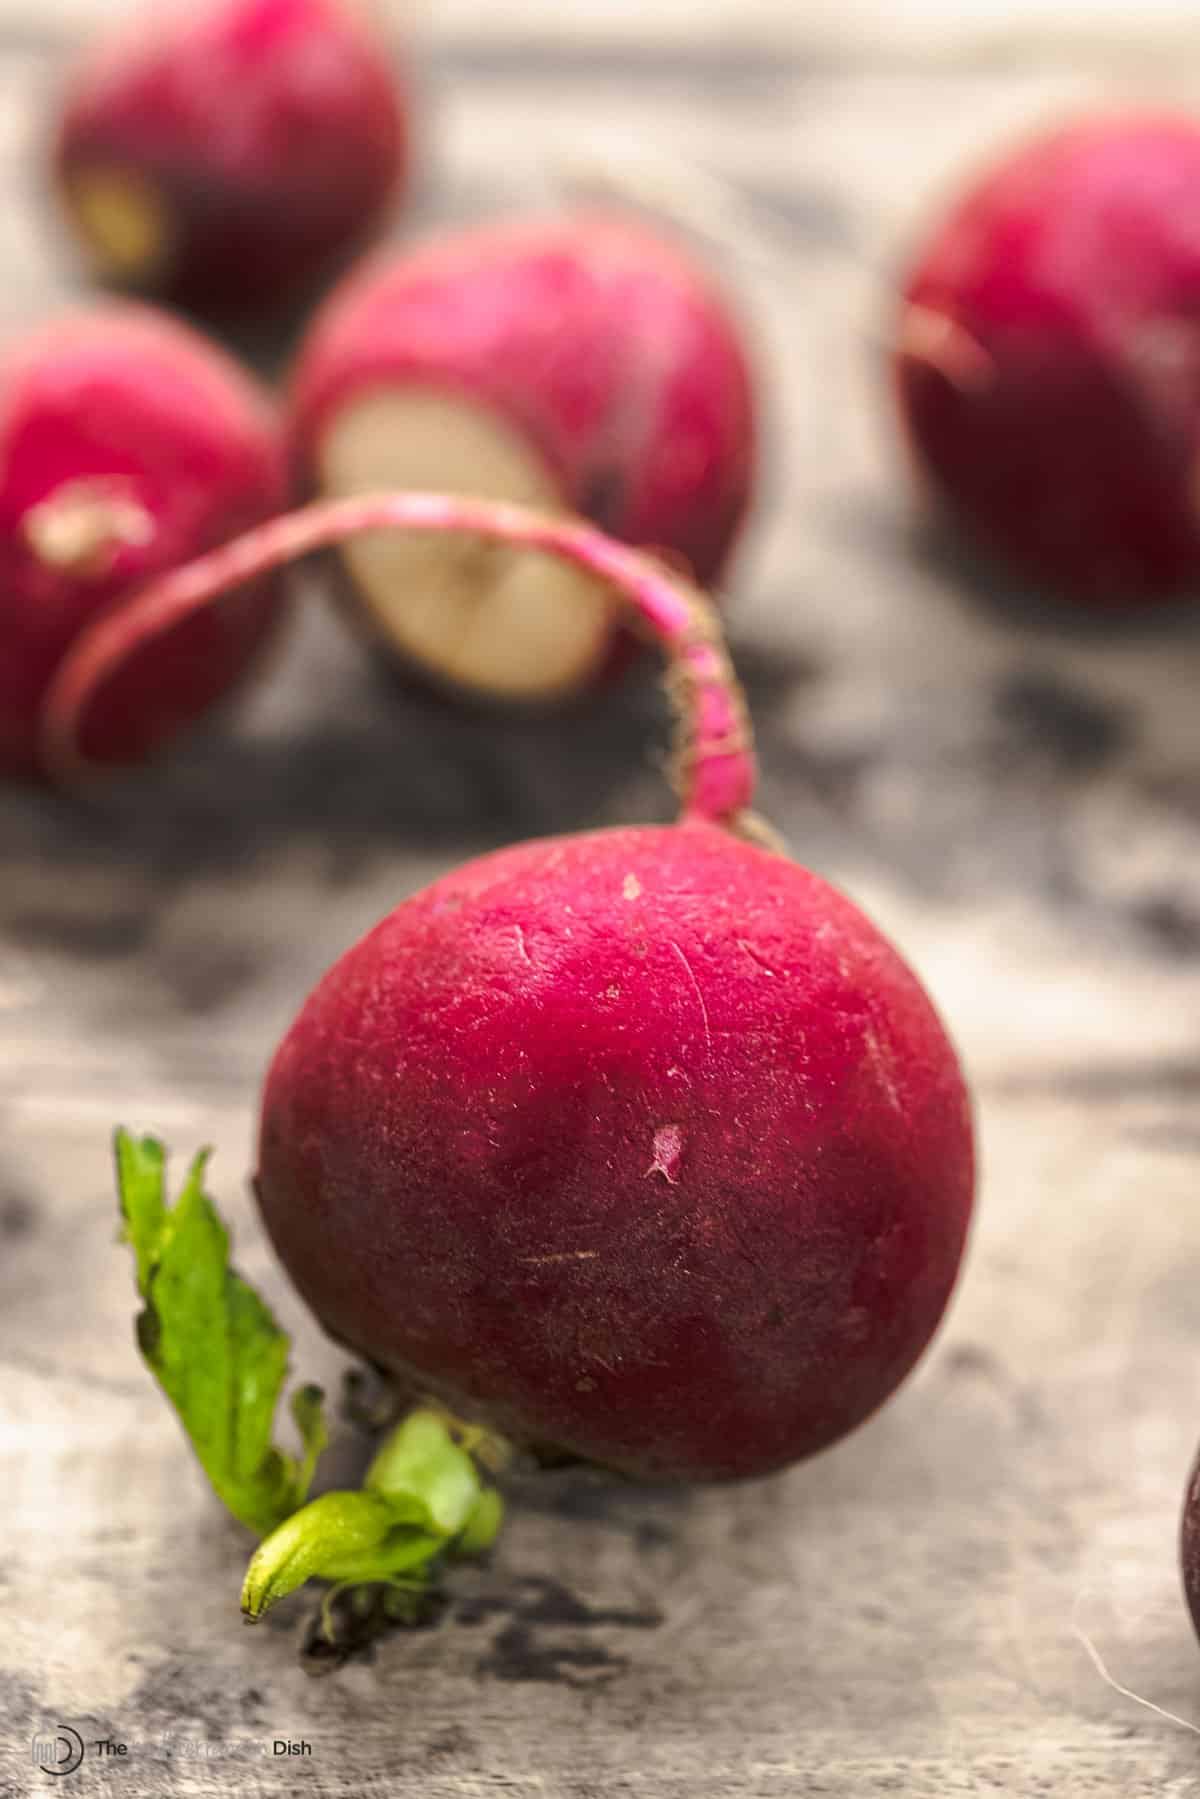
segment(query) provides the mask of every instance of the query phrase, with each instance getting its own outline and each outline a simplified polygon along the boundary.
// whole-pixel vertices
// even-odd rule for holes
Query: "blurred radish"
[[[754,402],[741,329],[703,269],[633,216],[588,211],[448,232],[404,253],[385,253],[349,277],[321,311],[301,352],[292,382],[292,427],[296,461],[309,490],[333,497],[400,487],[470,494],[581,513],[621,539],[656,548],[709,585],[723,568],[749,501],[755,458]],[[469,537],[425,539],[389,533],[356,541],[343,551],[353,597],[387,648],[452,687],[499,700],[537,702],[566,696],[599,679],[629,648],[611,596],[584,572]]]
[[[966,529],[1032,584],[1085,606],[1142,607],[1200,587],[1200,149],[1200,122],[1184,117],[1133,114],[1100,116],[1063,126],[1022,146],[970,186],[923,247],[907,283],[895,338],[895,377],[906,430],[938,496]]]
[[[234,314],[286,305],[369,236],[402,186],[408,159],[408,98],[400,77],[359,9],[345,0],[192,0],[181,8],[154,6],[87,54],[68,88],[55,151],[57,183],[70,221],[101,276],[194,309]]]
[[[1182,1520],[1180,1550],[1185,1596],[1196,1633],[1200,1637],[1200,1457],[1193,1467],[1187,1486]]]
[[[36,773],[38,715],[50,680],[80,633],[101,616],[114,617],[132,588],[279,510],[287,488],[280,432],[266,398],[226,355],[180,324],[137,306],[109,306],[61,319],[8,346],[0,367],[0,772],[27,775]],[[144,646],[132,646],[115,679],[97,684],[78,726],[80,760],[99,763],[138,760],[222,695],[249,664],[278,615],[279,587],[270,579],[225,599],[219,607]]]

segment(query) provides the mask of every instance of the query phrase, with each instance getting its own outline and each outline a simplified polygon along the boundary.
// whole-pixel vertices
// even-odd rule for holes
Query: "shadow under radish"
[[[896,542],[943,583],[961,591],[966,602],[982,605],[996,621],[1021,635],[1098,646],[1110,644],[1115,654],[1135,642],[1200,643],[1200,588],[1159,603],[1099,606],[1069,601],[1019,577],[973,544],[954,522],[943,515],[934,514],[896,521]]]

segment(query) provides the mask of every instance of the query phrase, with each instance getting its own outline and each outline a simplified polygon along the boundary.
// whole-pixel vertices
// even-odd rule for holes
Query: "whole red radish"
[[[325,1327],[400,1383],[512,1438],[643,1476],[701,1480],[766,1473],[832,1443],[885,1401],[929,1342],[955,1280],[972,1205],[973,1155],[968,1100],[953,1049],[918,980],[860,911],[816,876],[745,837],[754,774],[741,698],[710,606],[678,577],[586,526],[480,501],[402,494],[334,503],[276,521],[160,584],[131,608],[146,638],[204,607],[229,584],[368,529],[451,533],[552,551],[606,584],[661,641],[686,729],[678,763],[684,803],[679,825],[597,831],[521,845],[470,863],[402,904],[336,964],[312,994],[274,1056],[263,1099],[257,1193],[268,1231],[296,1285]],[[70,760],[69,718],[119,645],[104,627],[62,673],[47,709],[48,754]]]
[[[0,773],[36,774],[39,713],[52,678],[73,644],[101,616],[113,622],[132,589],[276,512],[285,501],[286,479],[280,431],[266,398],[232,360],[190,330],[146,308],[108,306],[62,319],[13,342],[0,356]],[[74,718],[79,761],[98,763],[137,761],[220,697],[246,668],[279,615],[278,584],[267,578],[145,645],[131,645],[119,671],[92,689],[86,713]]]
[[[766,1473],[834,1442],[874,1410],[909,1370],[935,1328],[958,1266],[970,1197],[969,1133],[962,1087],[942,1030],[916,980],[862,915],[812,873],[709,822],[613,831],[521,845],[473,863],[403,904],[325,977],[278,1050],[265,1091],[260,1154],[259,1201],[278,1254],[324,1327],[403,1383],[509,1435],[643,1476],[698,1480]]]
[[[86,55],[67,91],[54,154],[57,185],[71,224],[102,276],[197,310],[236,314],[286,305],[368,238],[400,191],[408,162],[408,99],[401,77],[353,0],[191,0],[181,7],[152,6]]]
[[[1186,1492],[1181,1529],[1181,1560],[1185,1595],[1196,1633],[1200,1637],[1200,1458],[1192,1469]]]
[[[749,501],[755,458],[754,397],[739,325],[703,268],[632,216],[583,211],[466,228],[433,238],[414,249],[384,253],[351,276],[325,305],[301,351],[292,382],[292,428],[297,464],[310,491],[334,497],[406,487],[477,495],[581,513],[624,541],[655,547],[710,584],[725,563]],[[365,538],[344,547],[352,595],[387,648],[452,687],[495,699],[528,702],[558,699],[595,681],[627,647],[611,596],[575,570],[467,537],[428,540],[388,535]]]
[[[1082,606],[1135,609],[1200,587],[1200,235],[1196,229],[1196,195],[1200,188],[1200,120],[1135,113],[1088,118],[1036,138],[996,165],[967,191],[924,245],[907,282],[896,338],[895,375],[904,424],[939,497],[968,531],[1034,585]]]

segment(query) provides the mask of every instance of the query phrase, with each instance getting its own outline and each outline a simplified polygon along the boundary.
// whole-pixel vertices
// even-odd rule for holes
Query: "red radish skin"
[[[1037,588],[1082,606],[1116,609],[1152,606],[1200,586],[1200,238],[1194,228],[1195,194],[1200,182],[1200,123],[1183,117],[1135,115],[1093,117],[1040,136],[1003,161],[968,190],[922,249],[906,285],[896,339],[895,379],[904,426],[937,497],[972,536]]]
[[[279,307],[298,297],[369,237],[403,187],[409,155],[409,101],[404,81],[358,8],[335,0],[194,0],[184,7],[153,7],[86,55],[68,88],[54,151],[55,178],[69,220],[103,276],[198,311],[237,314]]]
[[[272,1064],[263,1105],[258,1192],[268,1231],[297,1288],[329,1332],[401,1380],[506,1434],[644,1477],[702,1481],[770,1472],[834,1442],[875,1410],[911,1368],[939,1321],[960,1260],[971,1197],[970,1129],[962,1083],[941,1027],[915,978],[860,912],[816,876],[711,824],[606,831],[528,844],[475,861],[403,904],[334,967],[300,1014]]]
[[[446,496],[400,495],[331,504],[276,521],[159,584],[129,609],[148,638],[209,604],[225,585],[362,530],[463,531],[547,550],[603,577],[666,651],[682,722],[679,825],[591,832],[523,845],[471,863],[401,905],[325,976],[277,1050],[264,1090],[257,1192],[270,1237],[302,1295],[331,1333],[414,1389],[525,1444],[575,1455],[636,1476],[707,1481],[769,1472],[834,1442],[886,1400],[929,1342],[952,1289],[972,1209],[973,1149],[968,1099],[952,1046],[919,982],[863,914],[816,876],[747,839],[754,770],[742,701],[708,602],[656,563],[580,524]],[[105,659],[102,646],[79,653],[46,713],[51,755],[69,758],[70,740],[55,730]]]
[[[1181,1562],[1185,1595],[1196,1633],[1200,1638],[1200,1458],[1192,1469],[1186,1492],[1181,1531]]]
[[[301,350],[291,383],[291,429],[297,472],[307,491],[333,497],[399,487],[432,488],[578,512],[623,541],[654,547],[709,586],[724,568],[749,504],[756,454],[755,403],[741,326],[702,268],[635,218],[599,210],[468,227],[371,260],[327,300]],[[616,610],[561,569],[542,569],[541,587],[512,572],[518,554],[445,539],[435,546],[394,539],[356,541],[346,552],[357,602],[386,646],[446,685],[484,697],[523,702],[560,698],[598,681],[629,648]]]
[[[131,590],[279,510],[286,497],[286,470],[279,425],[263,393],[226,355],[180,324],[138,306],[108,306],[62,319],[8,346],[0,367],[0,773],[37,775],[39,715],[50,683],[75,641],[102,617],[120,638],[119,607]],[[129,646],[118,674],[94,687],[86,716],[75,719],[78,763],[137,762],[219,699],[248,667],[279,617],[281,589],[270,577],[148,644]]]

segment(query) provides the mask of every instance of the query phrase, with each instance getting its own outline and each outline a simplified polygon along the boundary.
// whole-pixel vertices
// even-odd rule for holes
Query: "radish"
[[[1200,1458],[1193,1467],[1186,1492],[1181,1531],[1181,1558],[1185,1595],[1196,1633],[1200,1637]]]
[[[755,454],[754,403],[739,327],[705,271],[630,215],[585,210],[563,216],[514,220],[450,232],[403,253],[385,253],[348,278],[321,311],[300,354],[292,384],[292,431],[298,468],[309,490],[334,498],[404,486],[469,494],[582,513],[619,539],[657,547],[708,585],[723,567],[748,504]],[[388,534],[358,539],[344,551],[351,595],[384,646],[451,688],[496,700],[528,703],[556,700],[584,688],[623,661],[630,645],[609,592],[586,573],[463,535],[429,540]]]
[[[120,603],[132,588],[278,511],[286,497],[286,474],[281,432],[265,397],[231,359],[182,325],[144,308],[124,304],[69,316],[12,343],[0,362],[0,773],[36,774],[38,717],[49,682],[79,634],[102,616],[120,639]],[[115,679],[97,684],[76,724],[79,763],[137,761],[215,701],[247,667],[279,616],[279,586],[268,579],[145,646],[132,646]]]
[[[754,771],[742,701],[710,606],[683,579],[583,524],[448,496],[400,495],[328,503],[274,522],[168,578],[133,603],[118,632],[102,623],[62,670],[45,717],[51,756],[70,761],[72,715],[129,644],[197,614],[230,584],[258,577],[290,556],[389,528],[547,550],[603,583],[662,644],[685,731],[678,762],[683,807],[678,825],[600,830],[521,845],[472,862],[403,903],[326,974],[281,1043],[264,1086],[257,1191],[267,1229],[296,1286],[327,1330],[412,1391],[516,1441],[644,1477],[707,1480],[767,1473],[834,1442],[886,1400],[929,1342],[955,1281],[972,1203],[973,1155],[968,1099],[953,1049],[920,983],[849,900],[781,854],[747,838]]]
[[[195,309],[233,313],[277,306],[303,292],[369,235],[401,188],[408,156],[408,100],[383,47],[355,8],[336,0],[196,0],[180,8],[155,6],[87,54],[67,91],[54,154],[55,177],[69,220],[102,276]]]
[[[1200,183],[1200,124],[1192,119],[1138,114],[1092,117],[1041,136],[1002,161],[966,192],[924,247],[905,286],[895,348],[895,377],[906,431],[940,498],[967,529],[1029,581],[1069,601],[1102,608],[1143,607],[1200,586],[1200,238],[1195,227],[1195,196]]]

